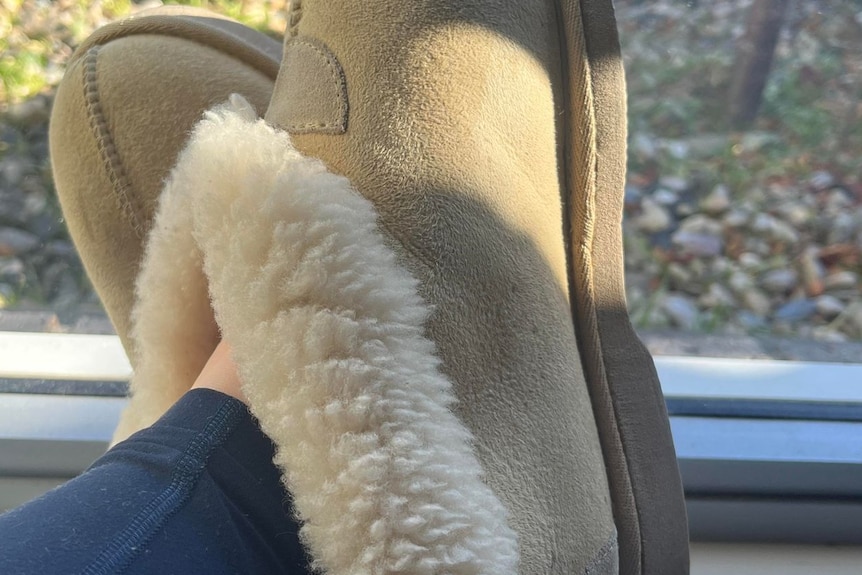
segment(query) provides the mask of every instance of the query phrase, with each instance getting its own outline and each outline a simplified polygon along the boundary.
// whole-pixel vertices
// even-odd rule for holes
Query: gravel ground
[[[734,336],[767,334],[818,339],[832,343],[862,339],[862,159],[862,8],[853,2],[839,8],[813,0],[795,2],[781,41],[761,120],[747,133],[729,133],[716,124],[717,98],[731,71],[733,46],[744,28],[747,0],[704,2],[642,2],[631,0],[617,3],[627,69],[631,132],[625,230],[629,304],[636,326],[647,331],[660,329]],[[0,99],[0,310],[50,310],[57,318],[44,322],[44,329],[60,330],[101,312],[64,227],[53,191],[46,138],[53,89],[62,77],[64,61],[92,30],[115,17],[142,8],[136,4],[65,0],[58,2],[23,1],[0,10],[0,28],[7,27],[2,62],[15,61],[17,77],[5,77]],[[212,2],[209,6],[239,16],[272,33],[283,27],[282,2]],[[813,97],[809,83],[819,90]]]
[[[711,2],[617,2],[629,91],[630,150],[625,223],[627,287],[631,317],[641,329],[665,328],[722,335],[769,334],[839,342],[862,339],[862,301],[859,278],[862,269],[862,3],[834,3],[805,0],[791,3],[757,122],[744,134],[726,129],[724,96],[732,73],[735,48],[746,24],[748,0],[718,0]]]

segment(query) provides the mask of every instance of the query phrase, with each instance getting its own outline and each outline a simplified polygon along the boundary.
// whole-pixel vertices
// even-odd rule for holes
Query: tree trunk
[[[731,126],[736,129],[744,129],[750,126],[756,117],[774,56],[775,49],[789,0],[755,0],[750,10],[746,31],[739,44],[735,60],[729,95],[729,118]]]

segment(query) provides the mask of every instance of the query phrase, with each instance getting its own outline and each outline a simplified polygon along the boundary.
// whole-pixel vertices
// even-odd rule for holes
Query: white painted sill
[[[692,538],[701,541],[763,541],[801,543],[862,544],[862,428],[862,365],[780,361],[674,357],[662,356],[655,360],[671,416],[671,424],[685,490]],[[120,394],[132,371],[116,336],[18,333],[0,332],[0,510],[8,509],[81,472],[103,452],[126,400]]]

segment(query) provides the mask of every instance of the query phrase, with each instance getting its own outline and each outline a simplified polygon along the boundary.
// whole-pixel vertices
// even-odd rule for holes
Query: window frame
[[[862,544],[862,461],[862,365],[770,360],[656,356],[655,363],[667,402],[688,509],[691,539],[697,541],[758,541],[803,543]],[[0,333],[0,510],[8,509],[80,473],[105,450],[126,401],[124,395],[131,370],[117,336]],[[733,412],[733,406],[745,406],[741,414]],[[46,366],[43,357],[53,358]]]

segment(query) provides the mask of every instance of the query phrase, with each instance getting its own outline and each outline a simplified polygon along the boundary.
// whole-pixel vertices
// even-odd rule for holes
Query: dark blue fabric
[[[149,574],[165,575],[278,574],[304,575],[309,572],[288,496],[280,482],[280,474],[272,462],[274,448],[241,402],[218,392],[203,389],[190,391],[156,424],[112,448],[79,477],[25,505],[0,516],[0,574],[66,575]]]

